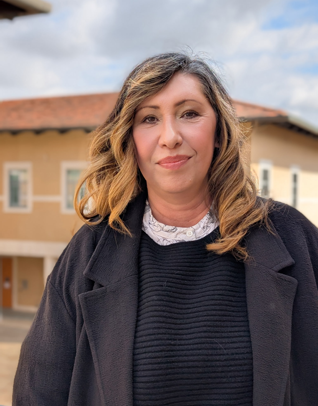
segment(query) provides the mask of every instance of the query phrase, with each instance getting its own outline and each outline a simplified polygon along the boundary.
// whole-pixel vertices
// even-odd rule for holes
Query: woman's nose
[[[160,136],[159,143],[160,146],[165,146],[171,149],[181,145],[182,143],[182,137],[177,125],[176,124],[173,120],[164,120],[163,123]]]

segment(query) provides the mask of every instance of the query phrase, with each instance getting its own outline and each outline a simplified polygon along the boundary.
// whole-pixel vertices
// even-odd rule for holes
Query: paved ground
[[[18,361],[21,344],[29,329],[32,322],[33,316],[32,314],[23,313],[8,311],[4,311],[2,317],[0,312],[0,406],[11,406],[11,402],[13,381]]]

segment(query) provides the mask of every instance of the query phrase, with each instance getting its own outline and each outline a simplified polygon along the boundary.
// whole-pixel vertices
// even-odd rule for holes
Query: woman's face
[[[176,73],[163,89],[156,94],[145,99],[137,108],[133,126],[133,138],[135,143],[138,163],[140,170],[146,180],[149,195],[157,195],[164,197],[167,193],[178,194],[184,197],[206,192],[207,174],[212,160],[215,143],[216,117],[215,113],[202,91],[202,86],[196,76],[188,74]]]

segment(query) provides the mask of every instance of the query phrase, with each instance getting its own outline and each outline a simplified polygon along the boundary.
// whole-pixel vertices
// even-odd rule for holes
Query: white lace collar
[[[147,199],[143,219],[142,230],[159,245],[168,245],[180,242],[194,241],[202,238],[209,234],[218,227],[218,223],[214,220],[209,212],[195,225],[191,227],[178,227],[166,225],[157,221],[153,216],[148,200]]]

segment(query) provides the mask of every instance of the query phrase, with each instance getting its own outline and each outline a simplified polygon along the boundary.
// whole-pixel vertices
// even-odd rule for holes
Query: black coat
[[[145,198],[142,194],[126,209],[125,220],[133,234],[133,238],[115,232],[104,222],[94,227],[84,226],[74,237],[60,258],[48,280],[40,307],[30,331],[23,344],[14,386],[13,406],[133,406],[132,370],[134,337],[138,302],[138,252]],[[246,238],[247,250],[253,258],[245,265],[247,304],[253,355],[253,406],[318,406],[318,230],[302,215],[294,209],[278,204],[270,217],[276,231],[272,234],[260,227],[253,227]]]

